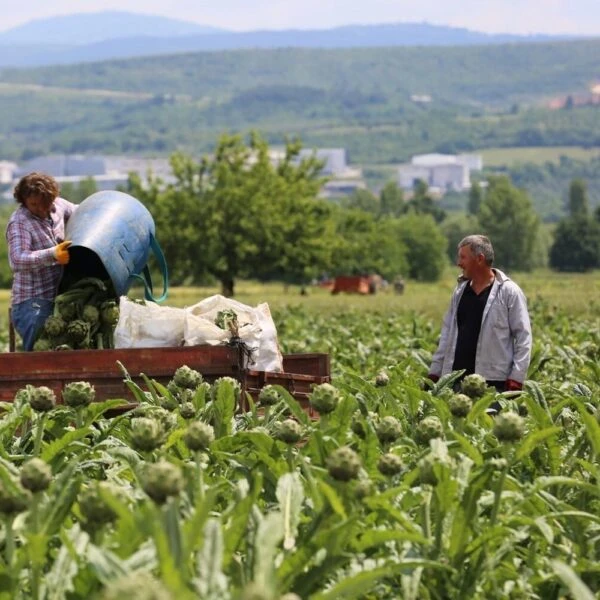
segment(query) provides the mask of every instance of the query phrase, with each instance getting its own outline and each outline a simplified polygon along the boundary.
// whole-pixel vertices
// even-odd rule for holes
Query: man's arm
[[[515,285],[512,291],[509,301],[508,311],[509,325],[513,341],[513,364],[508,379],[521,383],[525,380],[531,358],[532,342],[532,334],[526,299],[522,291]]]
[[[453,314],[453,305],[454,295],[451,300],[450,305],[444,317],[441,330],[440,337],[437,348],[432,358],[432,362],[429,371],[429,378],[436,382],[442,372],[444,358],[449,340]]]

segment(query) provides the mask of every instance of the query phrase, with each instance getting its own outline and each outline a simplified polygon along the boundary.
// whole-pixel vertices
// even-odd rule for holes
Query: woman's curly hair
[[[53,177],[46,174],[36,172],[32,172],[20,179],[14,189],[13,195],[17,202],[23,204],[28,197],[37,196],[49,207],[59,195],[60,189],[59,185]]]

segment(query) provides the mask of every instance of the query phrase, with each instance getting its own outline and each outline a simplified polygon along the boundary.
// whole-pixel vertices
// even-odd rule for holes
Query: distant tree
[[[398,236],[407,248],[408,270],[408,276],[419,281],[434,281],[440,278],[447,263],[446,251],[447,243],[446,238],[431,215],[419,215],[412,212],[398,219],[397,226]]]
[[[287,279],[301,279],[326,267],[329,263],[331,240],[327,235],[330,224],[324,202],[315,198],[322,184],[319,174],[322,164],[313,157],[296,163],[301,144],[294,142],[287,145],[285,159],[276,167],[271,164],[267,143],[254,133],[247,144],[238,136],[222,136],[214,154],[198,163],[186,155],[174,155],[171,161],[176,182],[165,187],[155,180],[146,187],[135,177],[131,179],[132,193],[146,204],[153,215],[168,262],[175,264],[174,273],[179,281],[198,282],[209,274],[220,282],[223,295],[234,296],[236,279],[243,277],[267,278],[278,275]]]
[[[346,198],[341,203],[341,205],[350,209],[359,209],[374,215],[378,215],[380,211],[380,199],[367,189],[356,189]]]
[[[431,215],[437,224],[441,222],[446,218],[446,213],[433,198],[429,192],[428,184],[422,180],[418,180],[415,184],[412,197],[409,202],[405,204],[405,212],[413,212],[419,215]]]
[[[385,184],[380,193],[379,203],[381,216],[387,216],[398,217],[405,211],[405,204],[403,190],[399,187],[395,181],[390,181]]]
[[[539,225],[539,220],[534,210],[530,199],[526,192],[513,186],[508,178],[504,176],[496,176],[488,178],[488,187],[485,198],[481,204],[478,217],[481,233],[489,236],[494,247],[496,257],[495,264],[507,270],[531,270],[534,265],[534,252]]]
[[[582,216],[587,216],[589,211],[589,203],[587,193],[587,185],[585,181],[581,179],[572,180],[569,188],[568,203],[568,212],[571,217]]]
[[[389,280],[399,273],[406,273],[409,265],[407,256],[409,251],[400,233],[398,225],[399,221],[394,219],[377,220],[374,215],[357,209],[340,209],[335,216],[336,225],[331,264],[329,269],[331,273],[345,274],[378,273]]]
[[[72,202],[77,204],[98,191],[97,185],[95,181],[92,177],[87,177],[76,184],[70,183],[68,182],[61,184],[61,196]]]
[[[479,223],[475,216],[470,214],[458,213],[447,218],[440,226],[441,230],[446,238],[447,242],[447,255],[451,264],[456,264],[457,258],[457,250],[459,242],[465,237],[479,231]]]
[[[558,223],[555,231],[554,240],[550,250],[549,262],[552,268],[561,271],[582,272],[600,267],[600,223],[594,219],[581,215],[573,217],[565,218]]]
[[[482,200],[483,200],[483,192],[480,184],[474,180],[469,191],[469,196],[467,208],[469,214],[473,215],[477,215],[479,212]]]

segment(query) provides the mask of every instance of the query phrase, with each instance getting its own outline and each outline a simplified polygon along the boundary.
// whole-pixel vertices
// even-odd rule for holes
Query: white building
[[[38,171],[51,175],[56,178],[59,183],[72,183],[76,185],[83,180],[91,177],[96,183],[99,190],[106,189],[113,189],[118,185],[126,185],[130,173],[137,173],[143,181],[151,173],[166,182],[172,181],[173,177],[170,164],[168,159],[156,159],[122,156],[57,155],[49,155],[34,158],[22,164],[14,173],[15,179],[33,171]]]
[[[423,181],[434,191],[463,191],[470,188],[470,174],[472,170],[482,170],[483,164],[481,156],[465,154],[458,155],[436,154],[414,155],[409,163],[400,165],[398,169],[398,184],[402,189],[411,190],[419,179]]]
[[[0,185],[4,186],[9,184],[13,181],[15,172],[17,171],[18,167],[16,163],[8,161],[0,161]]]

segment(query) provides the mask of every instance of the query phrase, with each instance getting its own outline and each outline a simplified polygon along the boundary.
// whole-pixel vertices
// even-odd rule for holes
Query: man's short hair
[[[489,239],[485,236],[477,234],[471,235],[464,238],[459,242],[458,247],[459,248],[466,246],[470,247],[471,250],[474,255],[482,254],[488,266],[492,266],[494,259],[494,252],[493,247]]]
[[[17,202],[23,204],[30,197],[35,196],[39,197],[48,208],[60,194],[60,188],[58,182],[51,176],[43,173],[33,172],[20,179],[14,189],[13,195]]]

